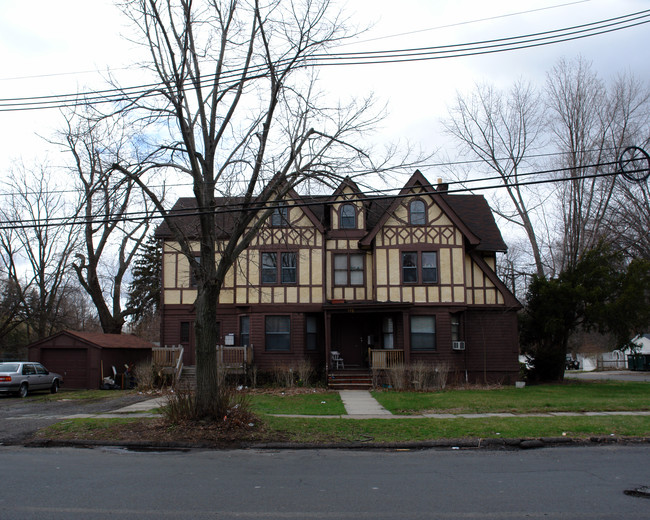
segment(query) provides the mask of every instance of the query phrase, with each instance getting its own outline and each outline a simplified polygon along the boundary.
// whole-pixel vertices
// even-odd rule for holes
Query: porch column
[[[404,359],[406,365],[410,364],[411,345],[410,344],[410,324],[409,313],[405,311],[402,312],[403,331]]]

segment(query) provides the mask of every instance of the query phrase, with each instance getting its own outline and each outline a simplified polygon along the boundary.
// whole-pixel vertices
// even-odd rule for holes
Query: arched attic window
[[[340,210],[340,229],[356,229],[357,225],[356,220],[356,207],[352,204],[344,204]]]
[[[426,225],[426,206],[423,200],[417,199],[410,202],[409,209],[409,221],[411,225]]]

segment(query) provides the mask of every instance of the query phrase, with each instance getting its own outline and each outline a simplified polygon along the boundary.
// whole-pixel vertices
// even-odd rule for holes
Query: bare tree
[[[21,165],[11,173],[8,184],[8,192],[0,211],[0,261],[16,299],[20,301],[26,325],[32,330],[27,336],[31,339],[39,339],[51,334],[62,325],[62,303],[66,293],[70,288],[70,258],[77,244],[77,232],[70,217],[75,210],[65,199],[64,193],[51,183],[51,173],[45,166],[31,172]]]
[[[623,149],[639,139],[646,140],[648,134],[641,131],[644,125],[647,133],[648,93],[632,76],[621,76],[610,86],[605,85],[584,59],[580,58],[571,61],[560,60],[547,75],[547,103],[551,115],[550,122],[556,148],[561,154],[561,160],[557,163],[562,169],[561,177],[570,177],[570,181],[562,183],[561,196],[562,220],[562,248],[561,263],[564,268],[573,267],[584,252],[594,247],[603,238],[611,239],[609,222],[612,201],[616,198],[616,162]]]
[[[157,149],[139,165],[117,162],[113,167],[134,181],[152,170],[174,170],[191,180],[199,223],[199,252],[195,251],[189,235],[152,191],[148,192],[188,259],[197,283],[195,332],[197,369],[197,403],[200,414],[214,416],[214,404],[219,401],[215,346],[217,342],[216,316],[221,289],[227,272],[286,194],[306,182],[333,182],[333,178],[352,174],[354,165],[363,162],[366,168],[375,169],[358,145],[358,135],[377,123],[368,99],[345,106],[323,100],[309,66],[310,59],[346,37],[345,20],[324,0],[271,1],[263,3],[256,0],[134,0],[123,3],[125,12],[135,24],[150,54],[149,66],[159,84],[151,91],[124,107],[159,125]],[[235,216],[227,220],[227,240],[220,234],[221,211],[229,210],[216,203],[239,193]]]
[[[140,249],[152,224],[149,200],[134,181],[114,172],[110,166],[124,157],[131,158],[138,152],[133,136],[138,134],[120,118],[106,119],[72,115],[67,118],[63,146],[73,157],[72,176],[76,178],[80,199],[78,218],[83,222],[81,226],[83,237],[75,256],[73,267],[79,282],[96,307],[102,330],[106,333],[120,334],[127,317],[139,309],[123,308],[125,278],[135,257]]]
[[[455,104],[449,111],[450,117],[444,124],[447,132],[458,140],[464,150],[483,162],[489,172],[497,175],[507,194],[509,204],[505,208],[496,198],[495,205],[496,211],[501,217],[523,229],[529,242],[537,274],[543,277],[545,269],[540,238],[534,220],[534,214],[541,204],[541,200],[532,198],[530,190],[520,185],[522,168],[529,164],[529,156],[539,143],[543,128],[542,117],[538,110],[539,96],[530,85],[519,82],[514,84],[507,94],[487,85],[478,85],[468,98],[458,93]]]
[[[650,226],[650,190],[647,179],[633,182],[623,176],[617,176],[614,195],[606,225],[607,233],[610,240],[623,250],[627,251],[630,256],[650,259],[650,237],[648,233]],[[650,88],[632,75],[627,74],[618,77],[612,87],[611,101],[609,105],[612,122],[611,140],[615,143],[614,151],[619,158],[626,146],[635,146],[643,148],[647,151],[650,144]],[[640,162],[637,167],[647,169],[650,165]]]

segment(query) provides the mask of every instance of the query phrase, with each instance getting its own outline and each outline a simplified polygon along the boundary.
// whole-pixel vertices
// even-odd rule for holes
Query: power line
[[[283,198],[281,202],[271,201],[266,201],[258,203],[253,202],[245,208],[240,204],[230,202],[225,206],[214,209],[208,208],[196,208],[180,211],[168,210],[166,217],[171,218],[183,218],[208,214],[220,215],[245,211],[260,211],[271,208],[320,206],[328,203],[322,199],[326,196],[317,201],[308,201],[310,194],[296,198]],[[121,215],[97,218],[93,217],[65,217],[49,218],[41,220],[25,220],[5,221],[0,224],[0,230],[8,229],[81,225],[90,223],[95,224],[105,224],[119,222],[135,222],[140,221],[144,218],[151,218],[151,214],[144,211],[128,212]],[[536,185],[616,176],[620,173],[615,170],[611,172],[566,176],[561,178],[520,181],[506,185],[502,183],[476,187],[472,189],[462,186],[456,189],[448,189],[443,191],[443,195],[450,195],[475,192]],[[386,193],[396,190],[383,191],[369,189],[367,193],[378,193],[374,195],[357,197],[353,200],[365,202],[412,197],[413,193],[391,195]],[[571,167],[520,174],[520,176],[540,175],[546,173],[551,173],[572,171],[577,168]],[[616,165],[618,161],[613,161],[584,166],[580,169]],[[430,191],[426,191],[419,194],[440,194],[433,185],[429,185]],[[496,177],[491,179],[477,179],[472,182],[484,182],[501,178]],[[156,219],[164,218],[164,215],[157,214]],[[462,184],[460,181],[453,184]]]
[[[485,164],[484,159],[470,159],[472,160],[438,162],[430,163],[418,163],[417,169],[432,168],[437,168],[455,166],[477,164]],[[193,184],[191,180],[186,182],[155,184],[147,184],[150,189],[174,188],[192,188]],[[458,184],[463,185],[476,182],[482,182],[501,179],[502,175],[496,175],[491,177],[485,177],[474,179],[468,179],[461,181],[450,181],[446,183],[449,185],[454,185]],[[531,154],[525,157],[529,159],[555,157],[566,155],[570,155],[574,152],[567,151],[565,152],[552,152],[535,154]],[[12,191],[0,192],[0,197],[10,197],[28,195],[38,195],[38,191],[27,190],[20,192]],[[572,168],[555,168],[551,169],[538,171],[517,173],[518,177],[556,172]],[[56,190],[48,190],[48,194],[74,194],[79,193],[79,189],[60,189]],[[608,147],[596,150],[584,150],[586,154],[618,151],[618,148],[613,147],[607,148]],[[359,176],[376,173],[380,174],[389,172],[387,171],[378,172],[374,170],[360,170],[355,173]],[[615,164],[614,162],[608,163],[593,164],[580,167],[581,168],[592,168],[601,166]],[[366,191],[381,193],[385,193],[401,189],[397,188],[394,190],[385,190],[371,189]],[[508,161],[508,157],[495,158],[497,162]],[[68,166],[59,166],[59,168],[68,168]]]
[[[363,65],[412,62],[463,57],[504,52],[542,46],[570,41],[635,27],[650,22],[650,9],[621,16],[565,28],[511,37],[450,45],[391,50],[343,53],[317,54],[306,56],[299,67],[352,65]],[[0,99],[0,112],[72,107],[89,105],[95,103],[114,103],[134,101],[134,97],[158,96],[165,85],[161,82],[121,88],[106,89],[82,94],[78,93],[18,98]],[[224,80],[223,93],[229,87],[229,78],[239,78],[230,82],[230,86],[238,83],[245,68],[234,68],[218,79]],[[265,77],[263,64],[247,70],[251,80]],[[196,80],[200,89],[215,79],[215,75],[207,75],[201,80]],[[284,65],[282,61],[278,65]]]

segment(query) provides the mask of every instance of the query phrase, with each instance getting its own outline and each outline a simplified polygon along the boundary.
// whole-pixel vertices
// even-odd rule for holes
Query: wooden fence
[[[368,349],[369,354],[368,358],[372,369],[386,369],[394,367],[394,366],[404,364],[404,350],[388,349]]]

